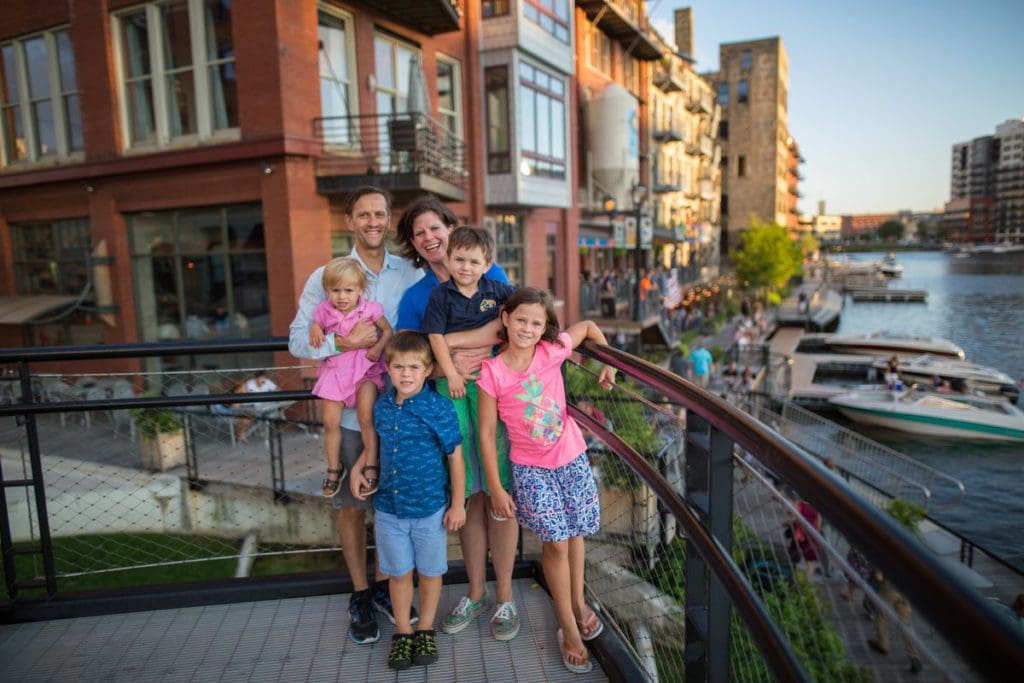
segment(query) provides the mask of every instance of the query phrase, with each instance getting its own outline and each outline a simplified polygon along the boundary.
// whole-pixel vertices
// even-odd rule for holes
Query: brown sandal
[[[343,468],[327,468],[328,477],[322,479],[322,491],[324,497],[333,498],[340,490],[340,486],[346,474]],[[333,480],[329,475],[338,475]]]

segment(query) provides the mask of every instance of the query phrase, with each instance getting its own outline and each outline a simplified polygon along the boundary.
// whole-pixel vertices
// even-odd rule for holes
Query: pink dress
[[[349,409],[355,405],[356,393],[363,381],[373,381],[379,392],[383,390],[385,369],[383,358],[373,362],[368,358],[366,349],[358,349],[333,356],[322,361],[318,371],[318,378],[312,392],[316,397],[344,403]],[[314,317],[325,333],[333,333],[338,336],[347,336],[361,319],[375,321],[383,317],[383,309],[380,303],[361,298],[354,311],[343,313],[334,308],[328,299],[323,301],[316,308]]]

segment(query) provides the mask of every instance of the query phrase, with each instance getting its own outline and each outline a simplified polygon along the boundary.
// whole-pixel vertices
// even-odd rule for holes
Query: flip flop
[[[583,621],[576,621],[583,641],[589,641],[593,640],[599,636],[603,631],[604,627],[603,623],[595,612],[591,611],[589,617]]]
[[[327,468],[328,477],[324,478],[322,482],[323,497],[333,498],[339,493],[341,484],[346,475],[344,468]],[[331,474],[338,475],[335,479],[330,479]]]
[[[379,466],[364,466],[363,471],[368,487],[365,491],[362,492],[364,496],[369,496],[375,494],[378,490],[379,478]],[[378,474],[378,476],[371,477],[367,474],[371,470]]]
[[[565,648],[564,643],[563,631],[560,627],[557,632],[557,638],[562,658],[563,664],[570,672],[577,674],[582,674],[589,673],[593,668],[593,664],[589,656],[589,654],[585,655],[585,663],[580,665],[569,660],[570,654]]]

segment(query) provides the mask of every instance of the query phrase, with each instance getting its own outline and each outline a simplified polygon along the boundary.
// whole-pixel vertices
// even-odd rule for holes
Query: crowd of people
[[[553,599],[559,628],[555,636],[566,669],[580,674],[593,668],[585,643],[601,634],[604,624],[583,598],[584,538],[597,532],[600,523],[599,504],[581,429],[568,414],[560,366],[584,339],[608,343],[598,326],[587,320],[560,331],[550,292],[511,286],[503,270],[493,262],[495,245],[488,231],[461,226],[446,205],[430,195],[413,202],[398,220],[397,239],[401,254],[390,254],[383,245],[391,222],[390,198],[383,190],[363,186],[346,199],[345,219],[356,243],[350,254],[314,271],[305,284],[289,334],[289,350],[297,357],[321,361],[315,393],[324,403],[326,475],[321,489],[338,511],[339,538],[353,590],[349,604],[349,638],[360,645],[379,640],[378,612],[396,624],[386,665],[397,670],[434,663],[440,657],[434,619],[446,634],[459,634],[481,614],[490,614],[491,633],[498,642],[514,639],[521,628],[511,580],[520,525],[534,532],[542,542],[544,571]],[[438,618],[442,579],[447,569],[447,532],[458,532],[469,583],[466,595]],[[366,515],[371,508],[375,517],[376,562],[373,582],[367,572]],[[488,550],[495,577],[494,599],[486,591]],[[614,380],[614,371],[603,367],[596,381],[607,389]],[[418,575],[418,611],[413,607],[414,573]]]

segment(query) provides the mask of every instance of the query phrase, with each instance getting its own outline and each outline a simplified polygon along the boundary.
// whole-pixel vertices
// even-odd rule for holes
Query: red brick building
[[[60,295],[77,300],[95,273],[111,281],[110,294],[86,292],[87,307],[48,324],[0,324],[0,340],[4,345],[132,342],[193,338],[286,335],[303,282],[314,268],[351,248],[341,209],[348,189],[370,182],[393,192],[395,218],[412,198],[431,191],[449,203],[465,221],[493,227],[499,242],[498,260],[517,283],[551,288],[571,321],[578,311],[577,204],[577,111],[572,38],[573,7],[570,2],[421,0],[396,1],[230,0],[63,0],[51,2],[7,0],[0,25],[0,298]],[[87,258],[102,243],[110,254],[108,261]],[[39,320],[62,306],[26,316]]]

